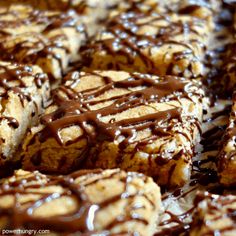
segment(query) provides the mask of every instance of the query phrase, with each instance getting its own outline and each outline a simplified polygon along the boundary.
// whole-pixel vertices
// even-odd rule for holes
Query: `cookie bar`
[[[205,20],[186,15],[168,14],[160,15],[155,13],[151,14],[130,12],[112,17],[106,28],[96,35],[96,40],[82,50],[83,59],[88,70],[95,69],[107,69],[122,70],[130,72],[151,73],[161,76],[166,75],[171,75],[182,76],[188,78],[196,78],[204,74],[203,60],[206,47],[208,43],[210,28]]]
[[[78,16],[75,12],[71,11],[65,13],[35,10],[29,6],[18,5],[14,5],[8,8],[0,8],[0,25],[2,26],[0,32],[0,38],[1,60],[18,62],[19,63],[27,63],[39,65],[53,80],[61,78],[66,71],[69,63],[79,60],[78,51],[81,45],[85,43],[87,36],[83,24],[81,24]]]
[[[190,236],[216,235],[223,235],[232,236],[236,234],[236,221],[235,217],[236,207],[236,196],[230,195],[223,196],[217,195],[213,195],[206,192],[198,196],[196,200],[197,207],[195,211],[194,219],[193,224],[190,231]]]
[[[65,173],[84,165],[90,168],[121,168],[125,170],[141,172],[156,178],[160,185],[181,185],[189,178],[191,162],[195,143],[199,137],[204,93],[197,82],[192,82],[188,80],[176,77],[160,77],[143,74],[112,71],[95,71],[93,72],[75,72],[65,77],[65,84],[54,91],[54,103],[47,109],[46,113],[41,119],[41,125],[32,129],[29,133],[24,143],[21,155],[23,160],[23,168],[29,170],[39,170],[44,172]]]
[[[219,12],[221,5],[220,1],[216,0],[207,1],[207,0],[200,1],[194,0],[182,0],[184,1],[173,0],[167,1],[163,0],[159,1],[155,0],[130,0],[126,1],[120,3],[118,7],[117,12],[127,12],[131,11],[140,12],[152,13],[155,12],[160,14],[167,13],[171,12],[181,14],[190,15],[207,20],[213,20],[211,19],[214,14],[215,13]],[[116,11],[114,12],[113,10],[112,15],[116,13]]]
[[[11,160],[18,147],[25,135],[28,128],[32,126],[38,119],[38,117],[47,101],[49,97],[49,91],[50,89],[48,80],[46,74],[43,74],[41,69],[36,66],[30,66],[17,64],[13,64],[5,62],[0,62],[0,145],[0,166],[2,166],[6,161]]]
[[[86,171],[86,170],[75,172],[68,176],[51,176],[43,175],[38,172],[27,172],[19,170],[10,178],[6,179],[0,187],[0,229],[32,229],[36,230],[41,229],[46,229],[53,235],[71,234],[96,235],[127,235],[134,234],[151,236],[154,232],[161,206],[160,189],[151,179],[143,175],[132,172],[126,172],[117,169],[113,170],[100,170]]]
[[[19,4],[28,6],[32,6],[33,8],[43,10],[47,10],[60,11],[65,12],[71,9],[75,10],[80,17],[80,21],[84,23],[87,27],[88,32],[91,37],[97,30],[96,27],[98,27],[100,21],[104,21],[107,17],[110,11],[118,6],[122,1],[120,0],[108,0],[110,1],[104,0],[9,0],[7,1],[1,1],[0,6],[5,7],[14,6],[15,4]]]
[[[232,186],[236,186],[236,129],[235,125],[236,117],[236,94],[234,94],[233,99],[233,104],[231,113],[228,127],[225,134],[222,142],[223,144],[220,152],[218,157],[217,164],[220,181],[223,185],[229,186],[234,185]]]
[[[105,10],[107,11],[114,8],[122,1],[114,0],[108,0],[110,1],[104,0],[10,0],[6,1],[1,1],[0,6],[5,7],[7,7],[16,4],[20,4],[29,5],[37,9],[46,10],[53,10],[66,11],[70,9],[75,9],[80,15],[84,15],[95,16],[95,18],[104,19],[105,16],[106,18]]]

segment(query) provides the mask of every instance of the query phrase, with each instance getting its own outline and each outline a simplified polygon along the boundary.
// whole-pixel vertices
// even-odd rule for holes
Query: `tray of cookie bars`
[[[95,235],[104,236],[139,235],[143,236],[188,235],[192,236],[211,235],[236,235],[236,95],[233,91],[236,87],[236,7],[235,1],[212,0],[122,0],[0,0],[0,196],[0,235]]]

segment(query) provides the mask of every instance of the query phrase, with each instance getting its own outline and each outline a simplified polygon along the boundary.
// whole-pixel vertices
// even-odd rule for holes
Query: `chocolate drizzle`
[[[193,208],[191,208],[191,209],[183,213],[178,215],[174,214],[169,211],[165,211],[165,213],[169,215],[169,219],[165,221],[161,222],[159,226],[162,226],[167,225],[172,223],[176,223],[178,224],[170,228],[166,228],[160,232],[155,234],[155,236],[170,235],[187,233],[188,232],[190,227],[189,225],[190,224],[185,222],[188,217],[190,216],[193,211]]]
[[[205,37],[198,32],[197,27],[203,23],[200,19],[195,18],[190,22],[174,21],[170,19],[168,15],[149,14],[132,12],[128,12],[128,13],[117,16],[111,19],[107,24],[106,31],[102,31],[95,42],[82,50],[83,57],[87,62],[87,66],[89,67],[93,61],[94,53],[101,51],[105,51],[108,55],[112,55],[113,59],[116,56],[124,56],[124,62],[118,59],[111,62],[107,67],[109,69],[115,69],[117,70],[127,68],[125,67],[132,64],[133,68],[128,67],[129,71],[133,71],[151,73],[159,75],[163,75],[162,68],[157,67],[154,62],[152,52],[152,48],[158,48],[167,45],[174,48],[176,44],[182,48],[172,54],[173,60],[167,66],[165,74],[184,76],[186,71],[191,72],[191,77],[199,76],[193,71],[191,59],[195,62],[199,60],[199,55],[195,55],[194,47],[190,44],[199,44],[199,47],[204,50],[204,43],[199,39]],[[175,67],[182,59],[186,59],[190,60],[189,65],[180,72],[175,72]],[[185,41],[175,40],[176,36],[187,34],[194,34],[193,39]],[[154,28],[155,33],[145,34],[140,32],[144,26],[149,26]],[[140,58],[143,65],[135,65],[137,57]],[[103,40],[103,34],[112,36]],[[158,22],[167,22],[162,26],[158,26]],[[96,69],[103,69],[103,63]],[[165,59],[165,55],[163,55],[163,64]],[[138,21],[143,18],[143,21]]]
[[[0,117],[0,121],[4,120],[4,119],[8,121],[8,125],[14,128],[15,129],[17,129],[19,127],[19,123],[15,118],[11,117],[2,116],[4,117]]]
[[[0,66],[0,85],[3,90],[4,90],[0,95],[2,97],[6,96],[7,92],[10,90],[16,93],[21,93],[25,96],[22,92],[23,89],[27,87],[28,86],[24,83],[23,78],[29,76],[33,76],[33,72],[32,67],[24,65],[16,64],[7,64],[7,62],[4,66],[3,62]],[[39,74],[39,73],[34,76],[35,77],[35,81],[39,88],[44,82],[45,82],[47,78],[45,74]],[[28,97],[27,100],[29,99]]]
[[[118,170],[113,170],[108,175],[104,175],[102,170],[94,170],[88,171],[85,170],[81,171],[75,172],[67,176],[43,176],[37,172],[29,173],[20,180],[16,180],[12,182],[6,183],[0,186],[0,197],[8,196],[10,195],[14,197],[14,202],[12,207],[0,207],[0,217],[7,217],[8,221],[7,225],[9,229],[14,229],[18,228],[25,229],[48,229],[52,232],[58,232],[71,233],[75,232],[80,233],[96,233],[96,228],[95,224],[96,220],[96,216],[98,212],[123,199],[126,199],[127,203],[127,211],[122,215],[117,216],[114,221],[107,225],[105,229],[101,230],[110,230],[118,225],[131,221],[139,222],[140,224],[147,225],[148,223],[143,217],[143,216],[133,212],[143,206],[139,204],[136,206],[131,204],[137,196],[143,196],[155,210],[156,205],[146,196],[144,191],[138,190],[132,193],[128,190],[130,183],[136,178],[140,178],[144,183],[148,180],[144,175],[133,173],[123,174]],[[121,193],[110,198],[104,200],[99,203],[93,203],[90,197],[86,192],[86,188],[91,187],[98,182],[114,178],[123,183],[124,187]],[[78,205],[76,210],[70,213],[62,215],[57,215],[50,217],[40,217],[35,215],[34,212],[40,207],[47,203],[64,197],[69,197],[76,200]],[[31,200],[26,204],[19,201],[18,196],[22,196],[33,195],[38,196],[38,200]],[[59,186],[63,188],[63,192],[37,191],[42,188],[49,188],[55,186]],[[76,179],[82,176],[86,178],[80,183],[76,182]],[[89,179],[95,177],[93,181]]]

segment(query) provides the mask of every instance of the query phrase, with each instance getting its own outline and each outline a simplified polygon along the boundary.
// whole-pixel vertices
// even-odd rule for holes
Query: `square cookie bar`
[[[236,235],[236,220],[235,216],[236,208],[236,196],[230,195],[221,196],[219,195],[213,195],[206,192],[200,194],[196,199],[196,209],[193,218],[193,224],[190,231],[190,236],[216,235],[220,235],[231,236]]]
[[[38,66],[30,66],[13,63],[3,62],[0,61],[0,167],[7,161],[11,160],[17,149],[19,144],[21,143],[28,128],[30,128],[37,121],[39,116],[42,112],[44,105],[49,98],[49,94],[50,90],[48,78],[47,77]]]
[[[217,0],[210,0],[212,1],[204,0],[199,1],[195,0],[181,0],[183,1],[175,0],[168,0],[170,1],[162,0],[126,0],[128,1],[121,2],[118,7],[116,11],[112,11],[111,15],[117,14],[123,12],[127,12],[132,11],[146,13],[151,13],[155,12],[160,14],[167,13],[177,13],[183,15],[189,15],[203,19],[207,20],[212,25],[212,18],[214,14],[220,12],[221,2]]]
[[[83,24],[81,24],[79,16],[74,11],[70,11],[63,13],[59,12],[43,11],[33,9],[29,6],[19,5],[13,5],[8,8],[0,8],[0,23],[1,27],[0,34],[0,48],[1,52],[0,59],[6,61],[12,61],[20,63],[28,63],[40,66],[53,80],[60,79],[66,71],[69,63],[79,60],[78,51],[81,45],[85,43],[87,37]]]
[[[96,32],[100,22],[106,19],[108,15],[111,10],[116,8],[122,1],[120,0],[108,0],[110,1],[104,0],[10,0],[6,1],[1,1],[0,6],[5,7],[13,6],[19,4],[26,6],[30,6],[36,9],[45,10],[49,10],[65,12],[72,9],[75,10],[80,17],[80,21],[84,23],[87,27],[87,30],[90,36],[91,36]]]
[[[191,167],[191,159],[193,155],[195,143],[199,138],[204,92],[197,82],[173,76],[159,77],[145,74],[110,71],[95,71],[93,72],[74,72],[66,77],[63,85],[54,91],[54,103],[47,109],[46,114],[42,116],[40,126],[34,128],[29,132],[23,145],[21,154],[23,161],[23,168],[29,170],[39,170],[44,172],[65,173],[85,165],[89,168],[120,168],[126,170],[141,172],[156,178],[160,185],[181,185],[187,181],[190,175]]]
[[[107,170],[79,171],[67,176],[49,176],[41,174],[38,172],[27,172],[20,170],[16,171],[13,176],[3,181],[0,187],[0,228],[3,232],[5,229],[38,230],[46,229],[51,235],[126,235],[134,234],[151,236],[154,232],[161,206],[160,188],[154,183],[152,179],[140,174],[132,172],[126,172],[117,169],[113,170]]]
[[[128,12],[112,17],[108,22],[107,27],[99,32],[93,42],[82,50],[82,54],[85,66],[87,70],[96,69],[107,69],[122,70],[130,72],[151,73],[161,76],[166,75],[171,75],[182,76],[188,78],[194,78],[201,77],[204,73],[203,59],[205,54],[205,50],[208,44],[211,27],[207,24],[205,20],[188,15],[170,14],[144,13]]]
[[[110,10],[114,8],[120,3],[123,1],[119,0],[108,0],[110,1],[104,0],[7,0],[9,1],[4,1],[0,2],[0,6],[5,7],[17,4],[29,5],[37,9],[46,10],[55,10],[66,11],[70,9],[74,9],[75,10],[81,15],[89,16],[92,17],[92,16],[99,19],[103,19],[106,17],[106,13]]]
[[[230,115],[229,124],[226,130],[222,143],[223,144],[217,160],[218,173],[220,178],[220,181],[223,185],[228,186],[236,186],[236,125],[235,127],[236,121],[236,94],[234,94],[233,97],[233,101],[232,110]]]

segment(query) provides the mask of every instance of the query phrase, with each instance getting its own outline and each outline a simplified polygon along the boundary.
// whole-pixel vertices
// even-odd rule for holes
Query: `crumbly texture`
[[[90,168],[114,168],[118,167],[127,170],[142,172],[157,179],[159,184],[168,186],[181,185],[189,179],[191,168],[191,159],[193,155],[195,143],[199,140],[200,124],[201,124],[204,93],[199,83],[176,77],[160,77],[142,74],[112,71],[95,71],[91,73],[81,72],[74,72],[66,77],[63,85],[53,92],[54,96],[54,103],[47,110],[41,121],[41,125],[32,129],[28,134],[22,148],[23,168],[30,170],[37,170],[58,173],[65,173],[74,168],[78,168],[84,165]]]
[[[16,171],[13,176],[5,180],[0,187],[0,229],[10,228],[11,229],[49,229],[51,234],[48,235],[61,235],[61,233],[102,233],[103,231],[116,234],[125,234],[137,233],[144,236],[149,236],[153,235],[155,229],[155,225],[158,220],[158,215],[161,209],[161,201],[160,188],[154,183],[152,179],[140,174],[129,172],[127,173],[116,168],[115,170],[109,170],[79,171],[67,176],[51,176],[43,175],[38,172],[28,172],[21,170]]]
[[[80,60],[78,51],[81,45],[85,43],[87,38],[84,26],[81,22],[80,17],[73,11],[69,11],[64,13],[58,12],[36,10],[29,6],[19,5],[13,5],[8,8],[0,8],[0,22],[1,26],[0,37],[1,60],[8,61],[12,61],[20,63],[28,63],[37,65],[41,67],[45,73],[47,73],[52,80],[61,79],[66,72],[70,63]]]
[[[49,82],[46,74],[43,74],[42,70],[37,66],[31,66],[7,63],[8,62],[0,62],[0,144],[0,166],[12,159],[19,145],[25,136],[27,130],[38,121],[39,116],[42,112],[44,105],[46,106],[50,91]]]
[[[221,184],[225,185],[226,186],[236,186],[236,133],[236,129],[235,125],[236,117],[236,94],[234,94],[233,97],[233,101],[232,110],[230,115],[229,124],[227,128],[222,142],[223,144],[220,152],[217,159],[218,175],[219,175]]]
[[[235,217],[236,207],[236,196],[232,195],[221,196],[219,195],[213,195],[206,192],[201,194],[197,197],[201,200],[196,207],[193,220],[193,224],[190,231],[190,236],[216,235],[232,236],[236,235],[236,221]]]
[[[82,50],[83,59],[85,63],[86,70],[97,69],[107,69],[122,70],[130,72],[152,73],[161,76],[168,74],[182,76],[186,78],[194,78],[201,77],[205,72],[203,64],[204,55],[209,42],[209,35],[212,30],[212,20],[210,25],[208,21],[203,19],[184,14],[178,14],[174,13],[166,14],[136,12],[134,11],[113,16],[108,22],[106,28],[98,33],[94,41]]]

